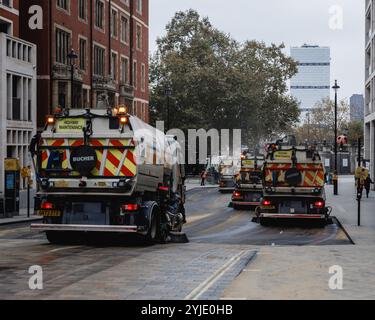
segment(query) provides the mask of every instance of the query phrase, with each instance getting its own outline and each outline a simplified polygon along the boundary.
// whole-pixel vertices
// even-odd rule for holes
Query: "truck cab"
[[[262,202],[256,213],[262,225],[265,225],[272,221],[279,220],[284,220],[315,221],[324,226],[328,219],[330,209],[326,206],[325,183],[325,177],[324,166],[320,156],[314,146],[288,146],[280,144],[270,144],[263,169],[263,197]]]
[[[260,205],[263,194],[262,173],[264,172],[262,171],[264,160],[264,155],[259,155],[255,156],[248,153],[243,153],[241,161],[241,168],[239,172],[236,177],[236,186],[232,196],[232,200],[229,206],[235,209],[246,208],[254,208]]]

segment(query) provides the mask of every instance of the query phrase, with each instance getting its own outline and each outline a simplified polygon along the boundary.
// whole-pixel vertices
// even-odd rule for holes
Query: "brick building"
[[[19,0],[0,0],[0,32],[3,33],[12,35],[19,38]]]
[[[28,146],[31,138],[36,132],[36,49],[35,45],[20,38],[20,29],[19,0],[0,0],[0,201],[4,196],[5,181],[9,182],[4,175],[4,160],[7,158],[13,158],[18,159],[21,167],[25,167],[31,164],[28,154]],[[26,187],[22,183],[21,188]]]
[[[365,35],[366,39],[365,52],[366,52],[365,59],[365,109],[364,113],[365,131],[365,159],[370,161],[370,172],[372,179],[375,177],[375,0],[366,0],[365,18],[366,24],[366,31]]]
[[[43,126],[45,118],[56,106],[80,108],[102,108],[110,105],[125,104],[129,106],[132,113],[148,122],[148,95],[148,0],[32,0],[23,2],[20,10],[21,22],[21,36],[38,45],[38,127]],[[28,22],[31,15],[29,11],[31,6],[38,6],[42,9],[43,17],[43,28],[30,29]],[[74,62],[75,66],[73,86],[73,99],[71,95],[71,60],[68,56],[72,48],[78,56]]]

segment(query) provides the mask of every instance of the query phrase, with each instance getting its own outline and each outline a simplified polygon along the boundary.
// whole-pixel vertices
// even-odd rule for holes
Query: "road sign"
[[[292,157],[292,151],[276,151],[274,154],[274,159],[277,160],[290,160]]]
[[[58,120],[56,131],[58,133],[82,133],[82,131],[85,125],[85,119],[81,118],[74,119],[70,118],[66,118],[68,119],[64,119]]]
[[[4,167],[5,171],[18,171],[20,167],[19,165],[19,161],[18,159],[8,158],[4,160]]]

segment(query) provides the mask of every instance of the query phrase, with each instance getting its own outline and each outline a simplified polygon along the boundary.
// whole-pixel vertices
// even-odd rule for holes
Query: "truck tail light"
[[[233,198],[241,198],[242,196],[241,192],[236,191],[234,192],[233,193]]]
[[[53,203],[49,202],[46,202],[46,201],[41,204],[41,209],[49,210],[47,209],[53,209],[54,205],[53,207]]]
[[[324,208],[325,206],[325,202],[323,201],[318,201],[314,202],[314,207],[320,209]]]
[[[121,208],[124,211],[132,212],[140,210],[139,209],[139,205],[137,204],[124,204],[126,205],[122,205]]]
[[[269,200],[263,200],[262,202],[262,206],[270,206],[271,205],[271,201]]]

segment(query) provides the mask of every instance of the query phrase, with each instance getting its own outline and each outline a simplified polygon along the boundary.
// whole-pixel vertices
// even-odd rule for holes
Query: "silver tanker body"
[[[41,134],[35,136],[30,146],[30,151],[34,160],[38,189],[35,204],[36,213],[44,217],[42,224],[32,224],[33,229],[45,231],[50,242],[63,242],[68,234],[93,232],[118,233],[137,233],[152,241],[164,242],[171,231],[180,231],[185,221],[185,203],[184,168],[182,164],[182,151],[179,144],[174,137],[168,136],[145,123],[138,118],[128,114],[125,107],[105,110],[79,110],[63,111],[48,117],[45,128]]]

